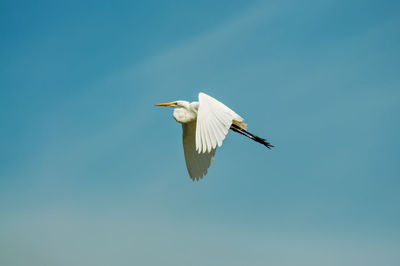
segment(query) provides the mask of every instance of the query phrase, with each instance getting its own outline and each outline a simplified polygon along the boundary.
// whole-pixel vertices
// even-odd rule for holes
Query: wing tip
[[[211,96],[203,92],[199,92],[198,97],[200,101],[200,98],[204,98],[205,97],[210,98],[215,100],[217,99],[215,99]]]

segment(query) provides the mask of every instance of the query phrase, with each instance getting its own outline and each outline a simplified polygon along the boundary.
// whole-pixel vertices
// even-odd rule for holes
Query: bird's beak
[[[153,106],[170,106],[174,104],[176,104],[176,102],[169,102],[171,103],[166,103],[156,104]]]

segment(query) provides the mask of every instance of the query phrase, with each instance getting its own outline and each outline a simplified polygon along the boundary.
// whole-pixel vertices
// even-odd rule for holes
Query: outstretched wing
[[[240,122],[244,120],[241,117],[225,105],[207,94],[199,93],[199,105],[197,117],[196,138],[196,150],[200,153],[210,152],[218,146],[221,146],[223,141],[225,138],[233,121],[234,120]]]
[[[207,170],[210,166],[214,158],[216,152],[216,148],[212,149],[209,153],[198,153],[196,150],[196,143],[195,139],[196,129],[196,121],[190,123],[182,124],[183,134],[183,145],[186,164],[188,172],[192,180],[198,180],[207,174]]]

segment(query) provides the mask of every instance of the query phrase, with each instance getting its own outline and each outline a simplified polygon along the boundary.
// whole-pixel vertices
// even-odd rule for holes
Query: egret
[[[174,107],[173,117],[177,122],[182,124],[184,155],[188,172],[192,180],[198,180],[205,176],[214,158],[217,147],[221,146],[223,141],[228,133],[229,129],[247,137],[265,146],[270,150],[273,146],[267,140],[259,137],[247,131],[247,125],[242,122],[244,119],[224,104],[212,97],[204,93],[200,92],[198,96],[199,102],[189,102],[180,100],[167,103],[156,104],[156,106]]]

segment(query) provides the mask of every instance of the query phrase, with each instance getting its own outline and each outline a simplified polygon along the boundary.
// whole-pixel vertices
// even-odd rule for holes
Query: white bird
[[[199,102],[190,102],[179,100],[174,102],[157,104],[154,106],[165,106],[174,108],[173,117],[177,122],[182,124],[183,134],[183,145],[186,164],[188,172],[192,180],[198,180],[205,176],[214,158],[217,147],[221,146],[229,130],[230,129],[264,145],[269,149],[274,146],[265,140],[246,131],[247,125],[241,121],[244,119],[225,105],[212,97],[204,93],[199,93]]]

